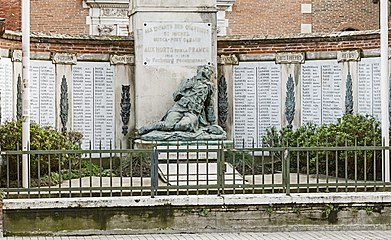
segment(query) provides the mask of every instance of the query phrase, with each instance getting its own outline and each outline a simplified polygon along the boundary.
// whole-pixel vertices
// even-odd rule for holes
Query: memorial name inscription
[[[72,94],[73,118],[73,129],[82,132],[84,137],[83,139],[82,146],[85,149],[90,149],[90,142],[93,149],[105,148],[110,148],[111,141],[114,140],[115,134],[115,128],[114,117],[115,113],[114,95],[114,70],[109,63],[101,63],[86,62],[80,63],[73,67],[73,90]]]
[[[0,61],[0,109],[1,107],[0,118],[1,122],[4,122],[13,118],[13,95],[12,72],[12,64],[11,59],[7,58],[1,58]]]
[[[175,65],[186,65],[195,66],[212,64],[212,31],[210,23],[173,22],[145,22],[143,29],[143,65],[148,66]]]
[[[234,136],[236,147],[242,147],[244,142],[245,147],[259,147],[262,145],[262,138],[265,134],[267,128],[274,127],[280,128],[281,124],[281,67],[272,62],[262,63],[252,63],[246,62],[234,67],[234,100]]]

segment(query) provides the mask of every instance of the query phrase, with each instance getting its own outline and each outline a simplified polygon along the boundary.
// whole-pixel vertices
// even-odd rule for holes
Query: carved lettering
[[[125,65],[134,64],[135,63],[134,59],[134,55],[111,55],[110,57],[110,61],[112,65],[123,64],[121,65]]]
[[[298,53],[288,52],[286,53],[277,53],[276,56],[276,63],[279,64],[289,64],[293,63],[302,64],[305,62],[305,54],[301,52]]]
[[[337,58],[338,62],[355,61],[360,61],[361,57],[360,56],[360,50],[358,49],[356,50],[351,50],[341,51],[337,53]]]
[[[52,57],[52,62],[55,64],[73,65],[76,65],[77,63],[77,59],[75,54],[65,53],[54,53]]]

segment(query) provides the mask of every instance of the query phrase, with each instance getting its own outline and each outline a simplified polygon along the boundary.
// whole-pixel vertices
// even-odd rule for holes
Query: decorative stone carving
[[[128,132],[128,125],[130,118],[130,111],[131,107],[130,98],[130,86],[128,85],[122,85],[121,101],[120,105],[121,109],[121,118],[123,123],[122,132],[123,135],[126,136]]]
[[[65,75],[64,75],[62,79],[61,86],[61,91],[60,110],[60,115],[62,126],[62,131],[67,131],[67,127],[66,126],[68,119],[68,112],[69,108],[68,97],[68,90],[67,81]]]
[[[222,65],[238,65],[239,63],[239,61],[236,55],[222,55],[218,56],[218,63]]]
[[[288,78],[287,85],[286,100],[286,104],[285,102],[286,107],[285,111],[286,117],[288,124],[288,128],[292,129],[292,123],[294,118],[295,112],[295,100],[294,85],[294,81],[292,76],[291,74]]]
[[[103,8],[101,9],[102,13],[101,16],[118,17],[128,17],[128,9],[114,8]]]
[[[293,63],[300,64],[304,64],[305,60],[305,53],[303,52],[282,52],[276,54],[276,64],[295,64]]]
[[[77,63],[77,58],[75,54],[67,53],[54,53],[52,56],[52,60],[53,64],[57,64],[72,65],[76,65]]]
[[[133,65],[135,62],[134,55],[110,55],[110,61],[111,65],[120,65],[118,64],[127,65]]]
[[[23,51],[19,50],[14,49],[13,51],[12,49],[11,57],[11,61],[16,62],[21,62],[22,60],[22,52]]]
[[[226,131],[226,123],[228,115],[228,106],[227,87],[226,80],[224,76],[221,76],[218,82],[218,122],[221,127]]]
[[[348,114],[353,114],[353,99],[352,82],[352,77],[350,73],[350,71],[347,76],[346,87],[345,105],[345,113]]]
[[[358,61],[362,60],[361,59],[361,50],[357,49],[355,50],[346,50],[337,52],[337,58],[338,62]]]
[[[115,26],[107,25],[98,25],[97,28],[99,32],[99,35],[112,35],[113,30],[114,32]]]

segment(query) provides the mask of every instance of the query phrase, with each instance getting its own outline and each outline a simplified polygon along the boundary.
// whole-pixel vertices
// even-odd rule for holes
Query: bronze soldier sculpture
[[[214,88],[211,79],[213,75],[213,67],[204,65],[197,68],[197,74],[193,77],[182,81],[176,91],[174,92],[173,97],[175,103],[167,112],[161,121],[144,126],[138,130],[138,134],[143,135],[155,130],[164,131],[169,131],[196,132],[201,128],[206,128],[206,132],[216,132],[218,134],[226,133],[218,126],[213,125],[216,119],[214,112],[212,98]]]

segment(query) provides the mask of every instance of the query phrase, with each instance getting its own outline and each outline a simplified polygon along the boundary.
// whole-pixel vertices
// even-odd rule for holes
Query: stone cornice
[[[267,34],[262,35],[240,36],[234,36],[230,35],[226,36],[218,36],[218,42],[240,42],[244,44],[247,42],[256,43],[257,41],[265,43],[292,43],[306,41],[318,41],[328,42],[326,41],[334,42],[340,40],[350,39],[354,40],[369,39],[378,39],[380,34],[379,30],[369,30],[365,31],[342,32],[324,33],[311,33],[289,34],[277,34],[273,35]]]
[[[61,34],[57,34],[37,32],[31,32],[31,42],[60,42],[65,40],[69,43],[76,41],[93,41],[94,44],[105,43],[109,41],[116,42],[126,42],[133,41],[133,36],[128,36],[124,37],[118,36],[103,36],[87,35]],[[22,33],[14,31],[6,30],[4,34],[1,38],[10,40],[21,41],[22,37]]]

